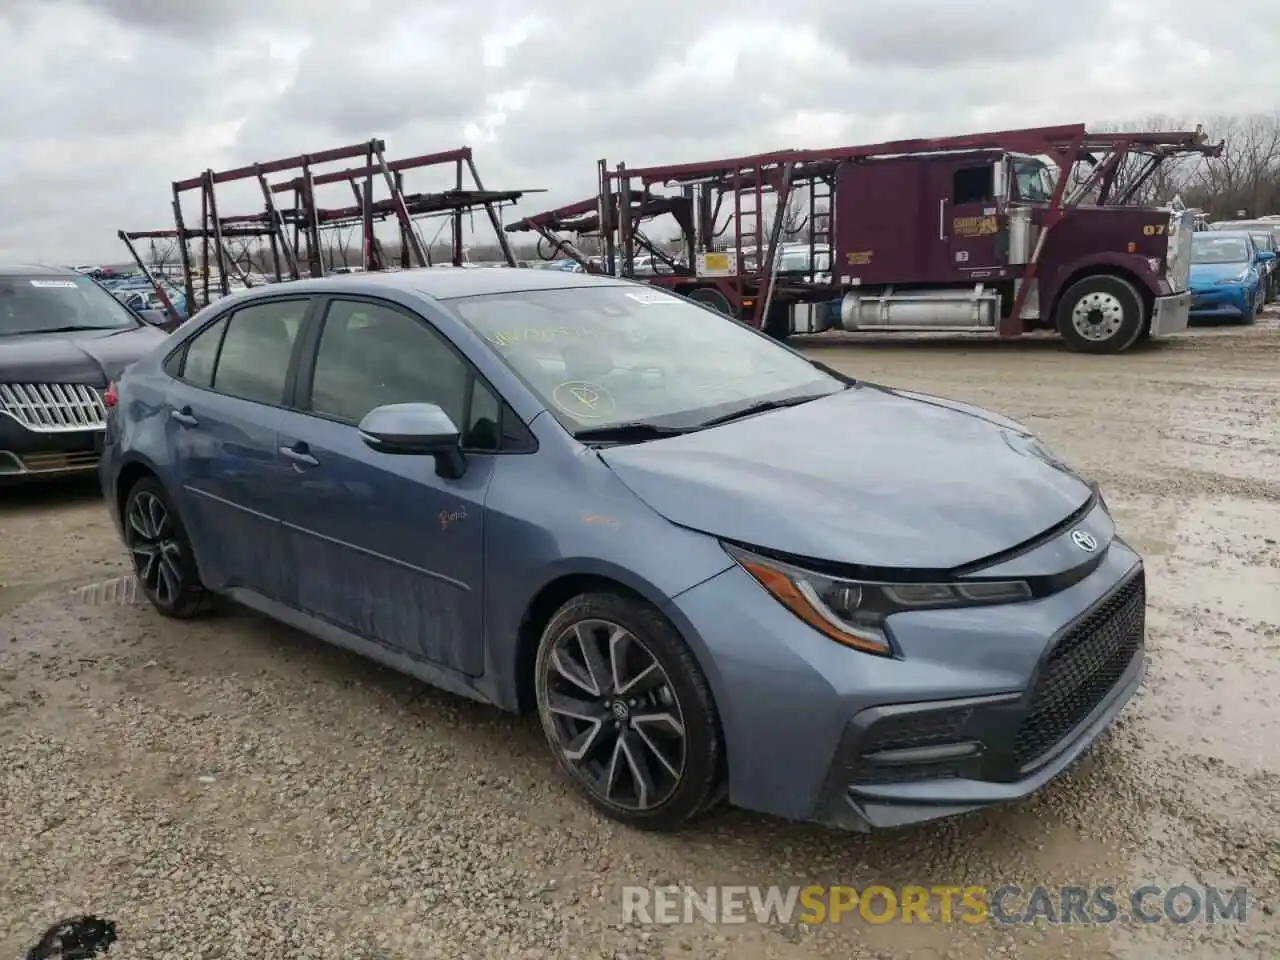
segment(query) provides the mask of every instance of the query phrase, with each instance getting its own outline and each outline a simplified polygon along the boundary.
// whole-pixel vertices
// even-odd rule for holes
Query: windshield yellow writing
[[[485,336],[488,342],[497,347],[506,347],[529,342],[549,342],[569,338],[602,338],[610,336],[608,332],[598,327],[561,327],[533,327],[508,330]]]

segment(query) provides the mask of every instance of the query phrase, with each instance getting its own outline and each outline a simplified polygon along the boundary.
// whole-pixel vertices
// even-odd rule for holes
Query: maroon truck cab
[[[1095,353],[1123,350],[1141,337],[1175,332],[1187,327],[1190,219],[1168,209],[1076,203],[1054,206],[1054,169],[1038,158],[988,150],[866,159],[843,164],[837,172],[833,197],[834,279],[844,291],[840,325],[849,330],[922,330],[987,331],[1009,336],[1040,328],[1057,330],[1077,348]]]

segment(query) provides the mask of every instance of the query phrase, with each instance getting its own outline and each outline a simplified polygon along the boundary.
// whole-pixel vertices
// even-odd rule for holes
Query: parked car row
[[[1256,245],[1262,250],[1269,251],[1280,256],[1280,218],[1262,218],[1252,221],[1220,221],[1210,224],[1209,229],[1214,231],[1249,232],[1253,237]],[[1269,265],[1268,303],[1280,297],[1280,262],[1272,261]]]
[[[1216,229],[1193,233],[1190,282],[1192,296],[1191,316],[1201,318],[1230,318],[1251,325],[1270,298],[1276,279],[1275,271],[1277,254],[1273,249],[1264,249],[1256,233],[1244,230]],[[1263,237],[1271,237],[1269,230]]]

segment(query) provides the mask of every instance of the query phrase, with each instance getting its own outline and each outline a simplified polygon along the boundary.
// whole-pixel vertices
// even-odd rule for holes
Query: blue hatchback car
[[[1102,497],[1014,421],[963,404],[848,379],[718,312],[649,286],[587,274],[490,268],[351,275],[272,286],[220,299],[113,384],[101,473],[105,494],[147,597],[163,615],[192,617],[218,594],[438,686],[512,711],[536,709],[556,763],[603,813],[637,827],[672,830],[723,799],[755,811],[857,829],[908,824],[1027,796],[1067,768],[1123,708],[1145,672],[1143,562],[1119,536]]]
[[[1198,318],[1232,318],[1251,325],[1266,303],[1267,263],[1275,259],[1275,254],[1258,248],[1251,234],[1245,231],[1206,231],[1193,234],[1190,282],[1192,296],[1191,315]]]

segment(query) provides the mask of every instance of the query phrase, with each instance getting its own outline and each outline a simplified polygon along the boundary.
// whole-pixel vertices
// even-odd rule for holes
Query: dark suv
[[[166,334],[120,303],[92,278],[66,268],[19,264],[0,264],[0,483],[93,471],[98,462],[105,419],[103,392],[125,367],[150,351]]]

